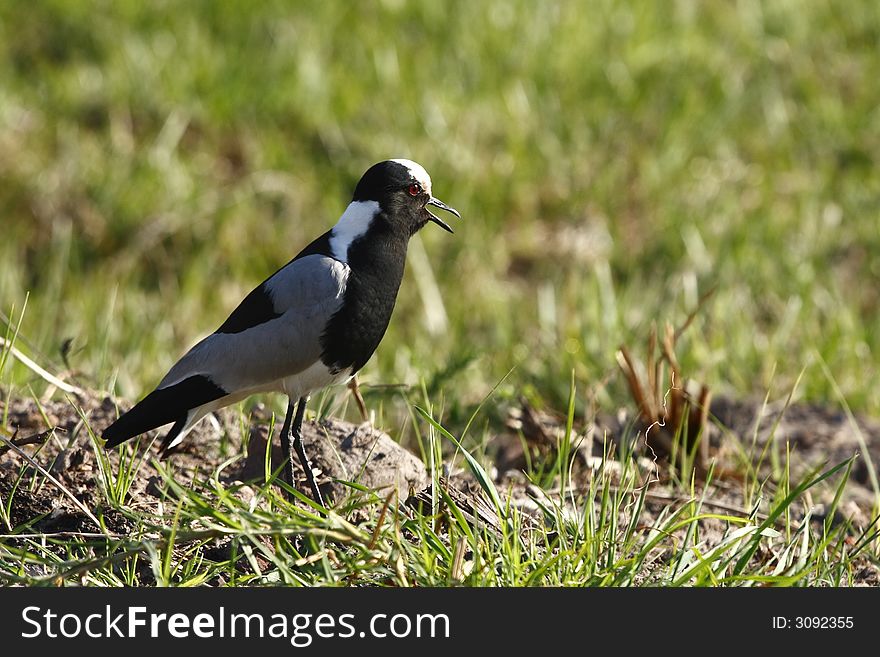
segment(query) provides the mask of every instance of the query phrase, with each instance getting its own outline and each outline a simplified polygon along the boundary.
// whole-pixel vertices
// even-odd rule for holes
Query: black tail
[[[114,448],[129,439],[150,430],[172,422],[176,423],[173,431],[175,435],[182,429],[187,413],[192,409],[227,395],[227,392],[202,375],[194,375],[172,386],[155,390],[147,396],[105,429],[102,435],[106,442],[105,449]]]

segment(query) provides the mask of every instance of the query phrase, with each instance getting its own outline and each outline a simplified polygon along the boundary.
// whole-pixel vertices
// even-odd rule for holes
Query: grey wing
[[[198,343],[174,365],[158,386],[160,390],[196,375],[204,376],[228,393],[264,388],[283,378],[297,374],[319,361],[321,353],[321,336],[328,321],[341,306],[350,270],[347,264],[326,256],[313,254],[292,261],[254,290],[218,330]]]

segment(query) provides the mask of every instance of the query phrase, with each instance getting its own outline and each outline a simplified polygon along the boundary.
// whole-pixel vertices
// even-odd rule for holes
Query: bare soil
[[[806,404],[764,406],[756,402],[720,398],[713,402],[708,454],[718,464],[703,503],[721,513],[748,514],[741,467],[763,453],[761,476],[768,476],[790,448],[792,476],[797,477],[822,464],[829,467],[859,453],[834,521],[846,521],[854,535],[873,521],[877,511],[871,471],[880,461],[880,423],[867,418],[851,418],[841,412]],[[51,400],[41,404],[29,399],[12,399],[6,408],[0,401],[0,415],[7,418],[4,435],[11,436],[23,454],[0,445],[0,501],[11,500],[11,524],[29,523],[30,532],[50,533],[95,530],[81,506],[93,510],[102,503],[95,443],[89,435],[87,426],[98,433],[118,415],[116,400],[94,397],[79,400],[83,418],[69,401]],[[384,433],[368,426],[334,420],[304,423],[304,441],[308,454],[321,473],[319,480],[325,496],[339,501],[352,490],[336,480],[353,481],[380,492],[396,488],[401,499],[428,499],[430,478],[421,460]],[[198,475],[205,476],[235,455],[246,454],[223,470],[221,480],[228,482],[259,480],[264,476],[265,451],[270,421],[268,412],[257,410],[250,419],[245,437],[238,412],[223,410],[199,424],[169,461],[176,480],[185,485]],[[523,473],[528,449],[532,458],[550,455],[564,429],[564,418],[523,405],[509,410],[508,430],[491,442],[496,450],[492,476],[519,508],[541,522],[540,499],[547,493],[530,484]],[[573,487],[586,487],[609,443],[620,449],[625,441],[635,440],[639,458],[653,466],[656,481],[651,482],[642,523],[651,523],[666,506],[685,503],[690,499],[667,475],[668,468],[644,443],[644,434],[625,410],[616,415],[599,417],[591,426],[579,427]],[[491,525],[494,513],[467,472],[453,472],[445,483],[464,507]],[[130,490],[132,507],[157,507],[159,474],[150,458],[145,459]],[[811,522],[820,523],[834,494],[834,482],[810,490]],[[880,568],[863,558],[854,583],[873,586],[880,584]],[[725,524],[712,520],[701,523],[701,538],[709,545],[723,537]],[[131,530],[130,521],[120,513],[102,510],[110,532],[125,533]],[[155,432],[141,440],[141,449],[157,450],[152,442]],[[272,453],[272,464],[280,464],[282,457],[275,438]],[[300,471],[300,490],[307,490]],[[73,494],[78,505],[62,488]]]

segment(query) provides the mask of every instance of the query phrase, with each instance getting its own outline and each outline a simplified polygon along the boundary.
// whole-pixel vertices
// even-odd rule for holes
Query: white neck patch
[[[394,159],[390,161],[393,161],[407,168],[410,173],[419,183],[425,192],[430,196],[432,192],[432,182],[430,177],[426,170],[422,166],[415,162],[407,159]]]
[[[352,243],[366,233],[370,226],[374,217],[380,212],[379,202],[373,201],[355,201],[350,203],[332,230],[330,238],[330,247],[334,258],[343,262],[347,262],[349,248]]]

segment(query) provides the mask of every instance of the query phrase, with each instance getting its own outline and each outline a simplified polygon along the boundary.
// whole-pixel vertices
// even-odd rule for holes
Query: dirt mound
[[[94,436],[117,417],[116,402],[106,398],[81,400],[79,408],[64,400],[41,404],[25,399],[13,400],[5,410],[19,451],[0,445],[0,495],[5,501],[14,495],[11,521],[14,525],[33,520],[31,529],[44,532],[95,530],[86,510],[100,505],[102,480],[100,457],[105,456],[114,472],[120,466],[116,449],[105,454]],[[303,439],[308,455],[320,474],[318,482],[328,500],[341,500],[352,490],[340,481],[357,483],[384,496],[390,488],[397,488],[401,498],[427,485],[427,473],[421,460],[380,431],[368,426],[332,420],[303,423]],[[164,464],[172,469],[175,480],[186,487],[198,476],[207,476],[226,460],[238,454],[243,456],[221,472],[224,483],[257,481],[265,477],[265,461],[270,415],[260,410],[253,419],[245,450],[243,446],[239,414],[226,408],[197,425],[180,448]],[[160,480],[154,444],[161,433],[153,430],[137,442],[139,458],[143,459],[129,493],[133,505],[153,504],[161,496],[155,484]],[[125,532],[129,525],[123,515],[105,512],[110,531]],[[277,469],[283,462],[276,434],[280,429],[276,423],[271,456],[271,469]],[[302,490],[306,490],[303,473],[297,461],[295,474]]]

